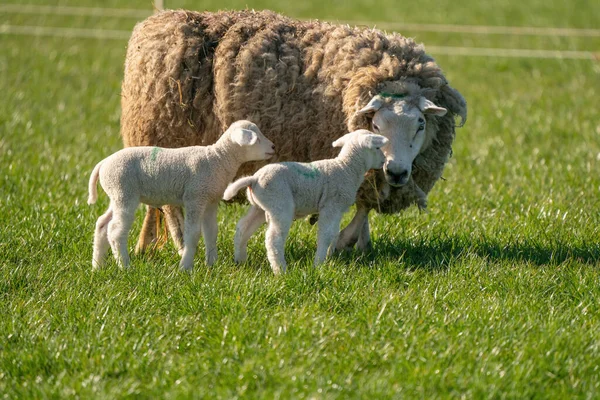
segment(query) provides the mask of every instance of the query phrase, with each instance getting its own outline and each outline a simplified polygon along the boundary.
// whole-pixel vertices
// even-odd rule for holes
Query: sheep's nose
[[[271,147],[273,151],[274,149],[275,151],[275,146],[273,143]]]
[[[389,183],[397,186],[401,186],[407,183],[409,178],[409,171],[405,169],[395,170],[393,171],[388,168],[385,168],[384,172]]]

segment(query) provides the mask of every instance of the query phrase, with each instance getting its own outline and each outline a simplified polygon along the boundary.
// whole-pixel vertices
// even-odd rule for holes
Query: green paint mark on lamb
[[[158,154],[158,153],[162,151],[162,149],[158,147],[154,147],[152,150],[150,157],[150,161],[155,162],[157,158]]]
[[[294,170],[299,174],[305,177],[310,179],[314,179],[320,176],[320,172],[314,165],[310,164],[300,163],[295,163],[297,164],[292,164]]]

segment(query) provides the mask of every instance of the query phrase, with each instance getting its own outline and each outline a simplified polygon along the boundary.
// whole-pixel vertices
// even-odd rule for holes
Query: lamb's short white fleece
[[[106,213],[99,218],[96,225],[94,240],[93,267],[98,269],[103,263],[109,244],[118,263],[126,268],[130,263],[127,247],[127,237],[134,219],[135,211],[140,202],[153,206],[172,205],[184,206],[185,212],[183,246],[180,266],[189,271],[193,266],[193,261],[201,232],[204,237],[206,252],[206,264],[211,265],[217,260],[217,207],[227,185],[234,177],[243,162],[268,159],[274,154],[274,144],[264,136],[256,125],[248,121],[236,121],[212,146],[194,146],[175,149],[152,147],[130,147],[117,152],[97,164],[92,173],[89,183],[89,205],[97,201],[96,183],[98,179],[110,199],[110,205]]]
[[[286,272],[286,264],[284,253],[285,241],[292,223],[295,218],[318,213],[318,240],[315,265],[321,264],[333,250],[336,243],[342,216],[355,201],[357,192],[368,170],[382,168],[386,159],[380,148],[388,142],[384,136],[373,134],[366,130],[358,130],[344,136],[333,143],[333,147],[343,147],[335,159],[316,161],[309,164],[292,162],[274,163],[263,167],[250,177],[242,178],[229,185],[224,194],[224,199],[231,199],[242,187],[248,187],[247,196],[252,206],[247,214],[237,224],[235,238],[235,262],[244,262],[247,257],[247,241],[263,222],[268,221],[268,228],[266,234],[266,244],[269,260],[274,273]]]

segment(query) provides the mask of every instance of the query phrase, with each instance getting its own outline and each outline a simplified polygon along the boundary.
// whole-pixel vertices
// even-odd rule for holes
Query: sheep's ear
[[[332,145],[334,147],[343,147],[346,142],[347,144],[348,140],[355,134],[352,132],[347,134],[346,134],[333,142]]]
[[[375,95],[369,102],[366,106],[356,112],[356,115],[362,115],[367,114],[374,113],[380,109],[382,107],[383,103],[383,99],[379,95]]]
[[[232,140],[241,146],[250,146],[256,143],[258,139],[258,135],[254,131],[246,129],[238,128],[233,131],[231,135]]]
[[[387,138],[381,135],[373,134],[362,135],[359,139],[359,144],[364,147],[371,149],[378,149],[384,146],[388,142]]]
[[[447,113],[447,109],[437,106],[435,104],[424,97],[421,97],[419,107],[421,111],[425,114],[429,114],[437,116],[443,116]]]

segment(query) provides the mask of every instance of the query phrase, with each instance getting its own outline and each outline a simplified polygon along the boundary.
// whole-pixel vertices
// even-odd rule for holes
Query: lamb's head
[[[393,186],[402,186],[408,182],[412,172],[412,164],[416,157],[429,146],[435,134],[433,126],[428,129],[428,119],[434,116],[444,116],[448,110],[437,106],[420,94],[391,94],[383,92],[374,96],[367,105],[358,111],[356,115],[365,115],[369,117],[373,131],[387,138],[389,141],[382,149],[386,157],[384,168],[384,174],[387,182]]]
[[[234,143],[242,148],[242,156],[243,162],[265,160],[271,158],[275,153],[275,145],[263,135],[258,126],[251,122],[246,120],[242,120],[232,123],[222,137],[224,138],[228,138]]]
[[[366,169],[380,169],[385,165],[386,158],[381,148],[388,143],[388,139],[381,135],[375,134],[365,129],[361,129],[345,135],[333,142],[332,147],[342,147],[340,154],[341,156],[345,153],[360,153],[366,163]]]

